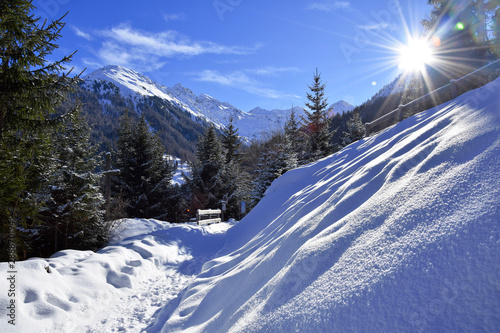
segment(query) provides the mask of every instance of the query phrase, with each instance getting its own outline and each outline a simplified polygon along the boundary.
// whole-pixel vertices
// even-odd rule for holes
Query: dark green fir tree
[[[52,173],[49,179],[50,186],[45,193],[49,194],[46,198],[45,205],[40,214],[43,223],[36,228],[33,243],[38,255],[46,256],[56,251],[69,248],[87,250],[97,250],[106,243],[108,235],[108,230],[103,217],[103,207],[104,201],[100,187],[101,175],[96,171],[101,164],[101,160],[97,154],[97,147],[90,144],[90,130],[84,119],[76,113],[67,118],[61,130],[53,134]]]
[[[23,243],[18,236],[17,227],[39,222],[38,213],[42,206],[44,198],[36,194],[45,184],[50,162],[50,134],[57,123],[65,116],[57,114],[56,109],[77,81],[78,77],[70,78],[68,73],[64,74],[66,64],[70,63],[72,54],[57,61],[47,59],[57,47],[56,40],[61,37],[61,31],[64,26],[61,19],[50,22],[43,22],[31,15],[35,8],[29,0],[0,1],[0,138],[0,210],[1,232],[11,235],[6,241],[0,241],[3,249],[10,245],[9,259],[13,259],[24,252]],[[4,255],[7,251],[2,251],[2,259],[6,259]]]
[[[225,163],[228,164],[232,161],[237,162],[239,161],[239,150],[242,144],[240,136],[238,134],[238,128],[235,127],[234,122],[234,118],[231,117],[228,125],[222,129],[222,137],[221,141],[224,151],[225,159]]]
[[[223,128],[221,141],[225,158],[225,164],[221,173],[221,180],[220,201],[226,201],[226,218],[235,218],[239,216],[239,206],[241,201],[247,202],[248,198],[248,194],[250,190],[249,186],[250,182],[248,173],[242,170],[241,165],[242,156],[240,152],[242,142],[237,129],[234,124],[234,120],[232,117],[227,127]],[[221,207],[221,204],[217,204],[217,208]]]
[[[152,133],[143,115],[136,124],[126,115],[122,120],[117,145],[117,157],[115,165],[120,171],[119,175],[114,178],[114,193],[119,193],[128,204],[127,214],[131,217],[166,219],[169,214],[168,200],[173,195],[171,181],[176,167],[174,163],[165,158],[165,148],[156,134]]]
[[[331,134],[329,129],[328,106],[327,98],[325,98],[325,85],[321,80],[321,75],[316,68],[316,72],[313,76],[313,83],[309,88],[311,92],[306,94],[309,101],[306,105],[309,111],[306,111],[307,117],[304,121],[305,129],[309,136],[309,160],[315,160],[327,156],[333,151],[330,142]]]
[[[194,210],[199,209],[214,208],[218,207],[223,196],[222,189],[223,188],[222,175],[225,164],[225,160],[221,141],[214,126],[210,125],[205,131],[204,135],[200,137],[198,141],[196,154],[197,160],[192,166],[191,178],[186,179],[192,194],[191,206]]]

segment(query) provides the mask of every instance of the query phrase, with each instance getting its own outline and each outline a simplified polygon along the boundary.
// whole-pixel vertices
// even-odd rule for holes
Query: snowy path
[[[184,275],[179,273],[176,266],[161,269],[155,274],[151,274],[144,280],[136,284],[131,292],[118,298],[113,300],[106,308],[101,311],[91,320],[89,320],[90,324],[78,328],[76,332],[94,333],[111,332],[142,332],[153,320],[153,316],[156,311],[167,305],[167,303],[175,299],[182,290],[188,286],[190,282],[194,279],[195,275]]]

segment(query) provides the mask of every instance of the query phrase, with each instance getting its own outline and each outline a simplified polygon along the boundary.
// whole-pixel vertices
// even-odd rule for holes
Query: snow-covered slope
[[[0,270],[4,275],[0,280],[0,332],[292,332],[498,332],[500,320],[500,78],[484,87],[470,92],[450,102],[412,117],[376,135],[353,144],[336,154],[311,164],[288,172],[274,182],[258,205],[241,221],[233,226],[225,223],[203,227],[190,224],[175,225],[151,220],[129,220],[112,244],[97,252],[62,250],[49,259],[33,259],[16,263],[13,274],[7,263],[0,263]],[[8,307],[14,299],[16,327],[9,325]],[[15,297],[7,296],[10,285],[9,274],[15,275]]]
[[[188,162],[184,162],[179,158],[167,155],[166,158],[167,159],[172,162],[177,163],[177,168],[173,175],[172,182],[172,184],[177,185],[181,185],[185,183],[184,177],[183,174],[189,176],[190,176],[191,172],[191,167]]]
[[[95,81],[111,82],[120,90],[123,95],[133,100],[141,96],[155,96],[167,100],[190,114],[195,119],[201,119],[213,124],[219,128],[225,128],[232,118],[241,136],[250,140],[258,138],[264,133],[268,133],[277,129],[282,129],[292,109],[278,110],[266,110],[259,108],[246,112],[240,110],[228,103],[222,102],[206,94],[195,95],[193,91],[179,84],[172,87],[165,87],[153,81],[149,78],[132,70],[118,66],[106,66],[91,73],[84,78],[86,87],[92,87]],[[343,101],[339,101],[333,105],[336,113],[352,109],[351,105]],[[299,107],[294,107],[298,117],[304,116],[304,110]]]
[[[123,67],[110,65],[97,70],[84,77],[85,84],[91,84],[95,81],[99,81],[110,82],[119,88],[122,94],[129,97],[133,97],[137,95],[148,96],[156,96],[170,101],[174,100],[166,88],[143,75],[140,74],[132,70]]]
[[[461,96],[457,99],[408,119],[376,136],[364,139],[327,158],[287,173],[274,182],[264,198],[241,222],[227,232],[226,243],[217,258],[205,264],[202,273],[189,285],[176,309],[165,308],[148,332],[227,332],[424,332],[496,332],[500,324],[500,78],[489,85]]]

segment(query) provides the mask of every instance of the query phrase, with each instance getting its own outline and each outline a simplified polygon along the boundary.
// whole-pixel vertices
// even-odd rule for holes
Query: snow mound
[[[155,311],[176,297],[179,292],[187,285],[200,270],[203,263],[212,258],[222,245],[222,237],[230,225],[225,223],[201,227],[194,225],[177,225],[154,220],[129,219],[125,221],[113,239],[111,244],[97,252],[87,251],[66,250],[58,252],[48,259],[36,258],[16,263],[16,326],[7,323],[5,311],[11,298],[7,298],[6,276],[2,276],[0,302],[2,318],[0,322],[0,332],[97,332],[134,330],[138,332],[149,324]],[[7,272],[7,263],[0,263],[0,271]],[[127,300],[120,305],[119,299]]]
[[[155,322],[148,327],[149,332],[411,332],[496,332],[500,326],[500,95],[500,78],[486,86],[463,95],[455,100],[412,117],[374,137],[366,138],[325,159],[288,172],[273,183],[263,200],[243,220],[228,231],[225,245],[215,259],[205,264],[202,271],[183,293],[177,308],[167,307],[157,313]]]

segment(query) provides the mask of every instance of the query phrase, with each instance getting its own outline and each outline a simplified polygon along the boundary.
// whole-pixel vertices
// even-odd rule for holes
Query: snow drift
[[[274,182],[259,205],[227,234],[226,243],[217,258],[205,264],[202,272],[183,293],[177,308],[167,307],[158,313],[155,323],[149,327],[148,332],[204,331],[209,332],[293,332],[387,332],[420,331],[458,332],[462,331],[496,331],[500,325],[500,93],[500,78],[488,85],[463,95],[455,100],[412,117],[374,137],[366,138],[323,160],[289,172]]]

